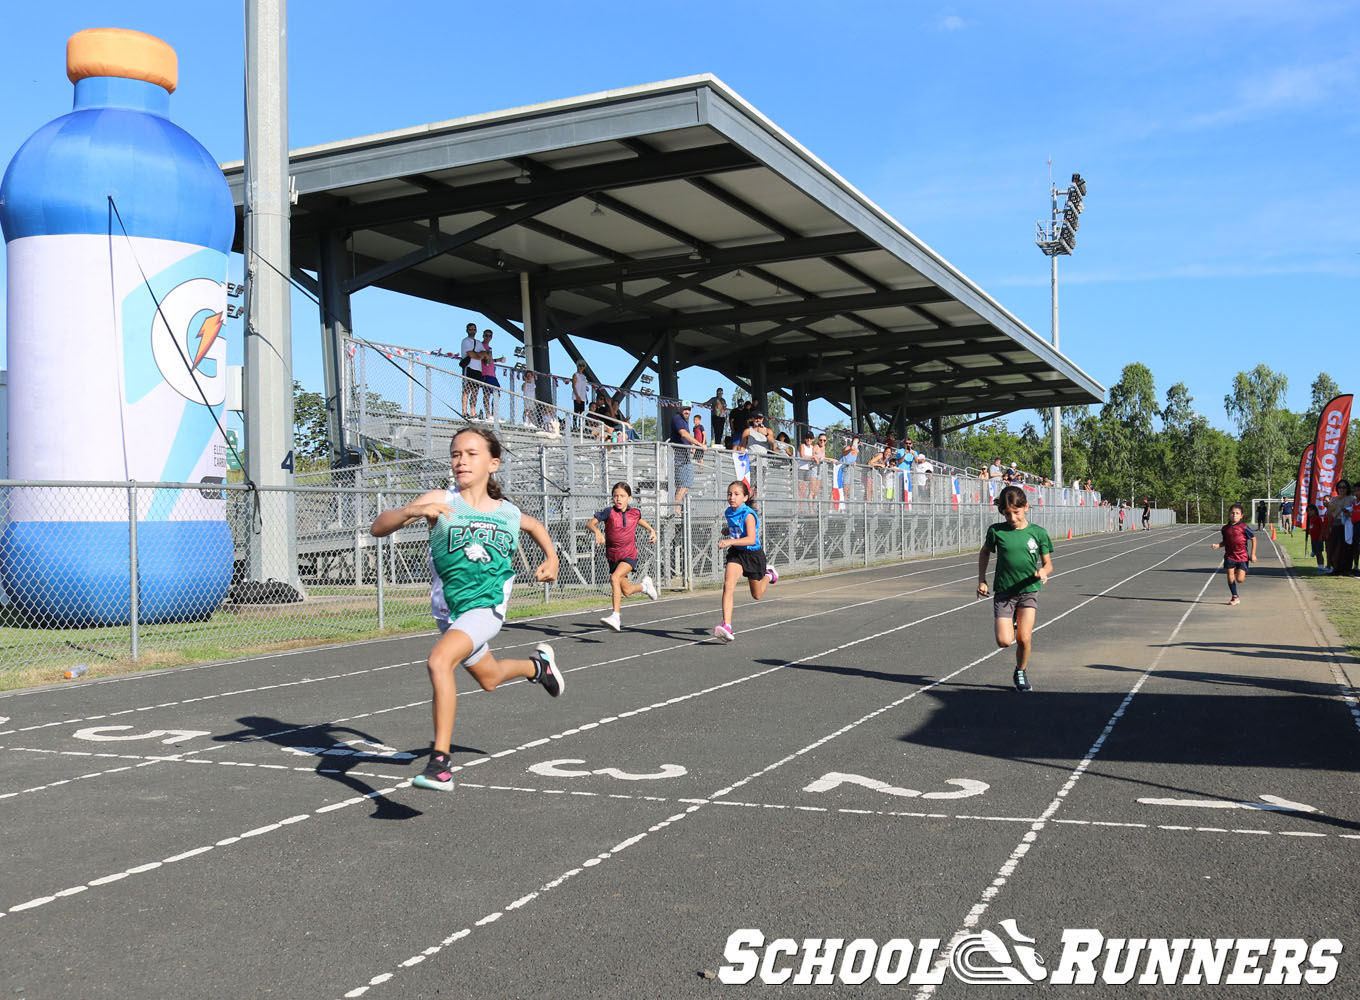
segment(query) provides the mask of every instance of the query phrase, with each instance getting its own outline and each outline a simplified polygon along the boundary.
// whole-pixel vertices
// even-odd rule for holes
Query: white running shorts
[[[474,665],[489,652],[488,644],[500,631],[504,621],[503,615],[493,608],[477,608],[465,612],[452,621],[445,617],[436,617],[436,623],[442,635],[451,629],[458,630],[469,636],[473,644],[473,651],[461,662],[464,667]]]

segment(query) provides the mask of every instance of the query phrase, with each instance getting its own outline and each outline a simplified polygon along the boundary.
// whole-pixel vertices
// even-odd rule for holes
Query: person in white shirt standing
[[[466,419],[471,419],[477,400],[477,383],[481,381],[481,355],[480,345],[477,339],[477,328],[475,323],[467,323],[466,333],[461,343],[459,354],[459,366],[463,376],[462,413]]]
[[[577,369],[572,378],[573,408],[575,415],[573,429],[579,430],[585,412],[589,403],[590,391],[590,384],[586,376],[586,363],[583,359],[577,363]]]

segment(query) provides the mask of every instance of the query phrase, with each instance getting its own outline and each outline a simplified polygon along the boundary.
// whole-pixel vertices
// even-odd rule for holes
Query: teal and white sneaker
[[[412,780],[413,786],[426,789],[440,791],[450,791],[453,787],[453,778],[450,763],[450,754],[434,751],[424,770]]]

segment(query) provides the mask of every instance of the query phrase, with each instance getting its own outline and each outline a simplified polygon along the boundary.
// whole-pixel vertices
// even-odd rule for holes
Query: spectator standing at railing
[[[672,414],[670,421],[669,440],[673,457],[673,481],[674,493],[673,500],[675,517],[681,516],[683,500],[694,480],[694,474],[691,459],[691,449],[674,446],[688,444],[701,448],[704,447],[689,430],[691,407],[687,404],[683,404],[679,411]]]
[[[466,334],[461,343],[459,355],[459,366],[463,376],[462,415],[470,420],[476,407],[478,390],[477,383],[481,381],[481,366],[482,352],[477,337],[477,328],[475,323],[467,323]]]
[[[573,407],[574,415],[573,430],[580,430],[583,418],[589,403],[590,393],[590,383],[585,373],[587,364],[582,360],[577,363],[576,371],[572,378]]]
[[[750,462],[750,479],[754,488],[758,483],[758,469],[762,468],[763,459],[772,450],[773,438],[771,433],[765,425],[765,415],[760,410],[751,410],[749,418],[749,422],[742,434],[741,445],[746,449]]]
[[[797,489],[800,511],[804,511],[810,506],[806,502],[812,498],[815,483],[819,482],[816,471],[814,435],[809,429],[802,432],[802,439],[798,448],[796,472],[798,484]]]
[[[710,410],[710,437],[715,447],[724,441],[724,432],[728,410],[727,403],[723,395],[723,388],[717,388],[713,397],[702,405]]]
[[[986,478],[991,479],[1002,479],[1002,468],[999,457],[994,457],[986,471]]]
[[[485,415],[488,420],[494,420],[499,394],[500,382],[496,375],[496,363],[505,361],[504,357],[494,358],[491,343],[494,332],[490,329],[484,329],[482,336],[482,342],[480,346],[481,359],[481,380],[485,386],[482,392]]]
[[[736,447],[742,443],[743,435],[748,423],[753,404],[739,398],[737,403],[731,410],[729,414],[730,435],[728,441],[728,447]]]
[[[694,450],[694,455],[701,468],[704,464],[703,453],[707,446],[707,440],[701,416],[696,414],[693,418],[693,424],[692,433],[694,437],[703,447]]]
[[[840,463],[847,467],[842,474],[842,500],[849,500],[853,475],[849,469],[856,465],[858,461],[861,441],[857,436],[847,442],[840,458]]]
[[[809,494],[809,498],[814,501],[819,499],[823,481],[822,473],[826,459],[827,436],[823,433],[818,435],[813,447],[812,457],[813,461],[810,472],[811,478],[811,488]]]
[[[607,416],[613,421],[615,426],[620,432],[618,439],[625,441],[637,440],[638,436],[630,422],[623,416],[617,399],[612,396],[606,396],[608,411]]]

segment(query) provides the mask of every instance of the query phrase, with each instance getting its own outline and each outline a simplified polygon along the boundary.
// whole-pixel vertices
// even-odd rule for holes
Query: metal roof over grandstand
[[[543,330],[577,353],[570,340],[583,338],[621,346],[640,362],[629,381],[657,358],[718,370],[753,388],[789,389],[795,402],[821,397],[849,410],[853,384],[862,410],[916,423],[935,416],[1102,402],[1104,388],[714,76],[704,75],[432,124],[293,151],[289,159],[298,197],[292,211],[292,264],[336,282],[335,246],[343,246],[343,293],[376,286],[479,312],[512,330],[519,321],[526,284],[545,308]],[[224,166],[240,213],[243,167]],[[439,346],[456,345],[462,331],[449,328]]]

